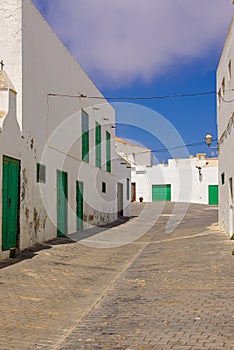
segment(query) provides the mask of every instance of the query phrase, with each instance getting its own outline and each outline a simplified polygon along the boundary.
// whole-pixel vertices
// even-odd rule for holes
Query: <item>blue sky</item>
[[[234,7],[229,0],[124,0],[34,0],[35,4],[51,26],[104,95],[109,97],[135,97],[202,92],[216,90],[215,74],[221,52],[232,16]],[[142,125],[136,129],[133,116],[131,125],[125,125],[123,107],[115,103],[118,136],[138,142],[154,150],[202,141],[208,131],[217,138],[216,113],[216,95],[144,101],[133,101],[160,113],[177,131],[181,137],[182,141],[168,131],[168,141],[165,136],[160,142],[157,137],[144,130],[144,122],[148,117],[147,109],[139,108],[142,113]],[[191,154],[205,152],[209,155],[215,155],[204,145],[197,147],[190,147],[187,151]],[[155,153],[159,161],[172,156],[184,156],[182,149],[175,154],[163,153]],[[131,114],[131,109],[127,103],[127,111]],[[155,131],[158,125],[154,125]]]

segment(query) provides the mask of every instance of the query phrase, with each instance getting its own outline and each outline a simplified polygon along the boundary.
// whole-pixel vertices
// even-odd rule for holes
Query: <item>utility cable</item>
[[[196,142],[184,145],[171,147],[158,149],[154,150],[150,150],[138,152],[132,152],[135,154],[140,154],[152,152],[150,153],[156,153],[169,152],[170,150],[181,149],[181,148],[194,147],[206,144],[206,141],[198,141],[200,142]],[[215,141],[217,141],[217,139],[212,140]],[[131,155],[132,153],[131,154],[127,154],[127,155]]]
[[[230,100],[226,100],[221,94],[220,92],[212,91],[203,91],[205,92],[185,93],[181,94],[161,95],[138,97],[116,97],[92,96],[88,96],[83,94],[75,95],[64,94],[54,93],[49,93],[48,96],[67,97],[73,98],[92,99],[101,100],[120,101],[135,101],[154,100],[178,98],[194,97],[212,95],[216,95],[220,98],[221,98],[224,103],[230,103],[234,102],[234,99]],[[228,90],[224,90],[224,92],[230,91],[234,91],[234,89],[230,89]]]

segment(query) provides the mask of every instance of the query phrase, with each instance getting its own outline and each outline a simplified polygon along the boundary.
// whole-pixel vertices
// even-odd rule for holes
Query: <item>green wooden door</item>
[[[83,228],[83,182],[77,181],[76,182],[76,207],[77,225],[77,230],[82,230]]]
[[[68,196],[68,185],[67,174],[66,172],[57,170],[57,235],[58,237],[62,237],[66,235],[68,231],[68,200],[67,202]]]
[[[171,201],[171,186],[170,184],[166,184],[164,185],[153,185],[152,188],[152,201]]]
[[[209,204],[212,205],[218,205],[218,185],[209,185]]]
[[[3,159],[3,173],[2,196],[2,250],[8,250],[12,248],[16,248],[17,244],[17,240],[19,223],[19,199],[20,177],[20,161],[15,159],[4,156]]]

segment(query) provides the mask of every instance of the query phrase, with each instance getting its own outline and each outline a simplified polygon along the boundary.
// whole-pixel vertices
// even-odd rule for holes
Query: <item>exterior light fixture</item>
[[[205,138],[206,143],[209,148],[212,149],[217,149],[215,150],[219,151],[219,144],[218,142],[217,146],[211,146],[212,141],[213,139],[211,134],[209,133],[208,132]]]
[[[212,142],[212,135],[209,133],[208,132],[205,138],[206,142],[206,143],[208,146],[209,148]]]

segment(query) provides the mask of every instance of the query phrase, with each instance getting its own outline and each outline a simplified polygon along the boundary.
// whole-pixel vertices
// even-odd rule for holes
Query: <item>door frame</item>
[[[136,200],[136,182],[132,182],[131,185],[131,202],[135,202]]]
[[[229,211],[228,226],[229,235],[232,236],[233,236],[233,181],[232,177],[230,178],[229,179],[228,184],[229,200]]]
[[[68,231],[68,173],[65,171],[61,170],[57,170],[57,236],[59,237],[63,237],[67,235]],[[64,208],[63,212],[63,216],[61,216],[60,204],[61,200],[63,202]],[[58,185],[61,184],[61,186]]]
[[[208,204],[211,205],[218,205],[218,185],[208,185]],[[217,203],[210,203],[211,201],[211,189],[213,189],[216,188],[217,190]]]
[[[4,155],[3,154],[2,161],[2,250],[4,251],[9,250],[15,248],[19,248],[20,228],[20,181],[21,161],[18,159]],[[9,193],[8,188],[10,187],[6,185],[5,180],[6,182],[5,164],[8,163],[15,163],[17,171],[17,175],[18,181],[16,185],[17,188],[15,200],[15,213],[16,217],[15,224],[16,222],[15,228],[14,239],[8,235],[8,223],[7,225],[8,218],[8,214],[7,210],[9,203],[12,207],[12,198],[9,198]],[[9,175],[9,166],[8,164],[7,183],[8,185]],[[12,183],[11,181],[10,186],[12,189]]]
[[[171,202],[172,185],[170,184],[152,184],[152,202],[157,201],[166,201]],[[154,192],[154,188],[158,188],[159,190],[159,188],[164,189],[166,190],[165,195],[165,199],[154,199],[153,192]]]
[[[117,209],[118,217],[122,217],[124,215],[123,210],[124,205],[123,198],[123,184],[119,182],[117,184]]]
[[[77,231],[83,230],[83,226],[84,210],[84,199],[83,201],[84,193],[84,184],[82,181],[76,180],[76,227]],[[81,209],[81,213],[80,211]]]

